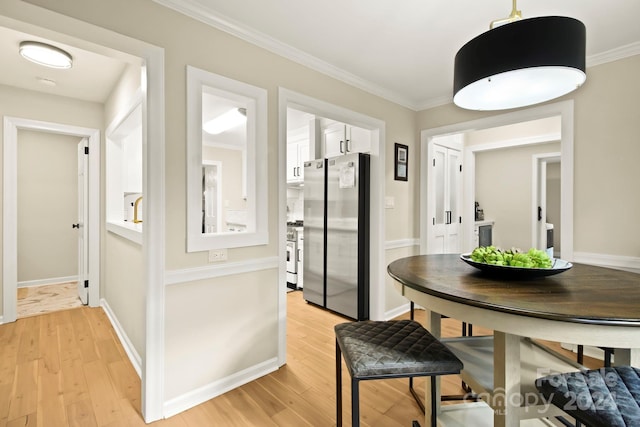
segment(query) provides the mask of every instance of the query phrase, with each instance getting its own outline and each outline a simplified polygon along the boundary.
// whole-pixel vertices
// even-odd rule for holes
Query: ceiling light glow
[[[54,46],[44,43],[32,41],[24,41],[20,43],[19,52],[24,58],[37,64],[53,68],[62,69],[67,69],[71,68],[73,64],[73,60],[71,55],[65,51]]]
[[[242,124],[246,123],[246,109],[242,108],[235,108],[203,124],[203,130],[208,133],[213,135],[217,135]]]

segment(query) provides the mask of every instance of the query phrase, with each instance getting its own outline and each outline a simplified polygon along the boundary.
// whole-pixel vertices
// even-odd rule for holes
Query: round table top
[[[425,255],[402,258],[390,263],[387,270],[390,276],[407,287],[447,300],[491,310],[545,319],[594,324],[629,326],[640,326],[640,274],[607,268],[575,263],[571,269],[556,275],[531,279],[513,279],[491,276],[465,263],[455,254],[440,255]]]

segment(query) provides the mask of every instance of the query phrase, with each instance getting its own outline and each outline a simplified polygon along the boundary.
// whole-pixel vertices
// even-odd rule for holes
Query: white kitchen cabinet
[[[333,122],[322,127],[322,144],[324,156],[326,158],[334,157],[350,153],[360,152],[363,153],[369,153],[371,148],[371,135],[369,130],[337,122]]]
[[[310,159],[309,152],[309,145],[308,141],[302,141],[298,142],[292,142],[287,144],[287,183],[298,183],[303,182],[304,177],[303,173],[304,169],[304,162]]]

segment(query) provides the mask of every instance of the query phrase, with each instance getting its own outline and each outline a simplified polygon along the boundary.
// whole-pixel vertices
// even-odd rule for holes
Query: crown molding
[[[318,58],[244,25],[234,20],[216,12],[192,0],[153,0],[154,2],[204,23],[278,55],[367,92],[415,111],[418,107],[416,103],[397,93],[370,82]]]
[[[452,103],[452,95],[441,96],[416,102],[394,91],[389,90],[346,71],[318,58],[269,36],[216,12],[194,0],[152,0],[156,3],[183,14],[283,57],[364,91],[415,111],[420,111]],[[604,64],[640,54],[640,42],[633,43],[590,56],[586,58],[586,67]]]
[[[597,54],[589,56],[586,60],[586,66],[590,67],[619,60],[636,55],[640,54],[640,42],[635,42],[633,43],[616,48]]]

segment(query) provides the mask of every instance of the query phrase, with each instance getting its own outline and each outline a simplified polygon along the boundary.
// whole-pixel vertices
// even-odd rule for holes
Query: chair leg
[[[413,396],[416,402],[420,408],[423,414],[425,413],[425,406],[424,404],[416,392],[413,386],[413,377],[409,377],[409,388],[410,392]]]
[[[584,359],[583,357],[584,353],[584,349],[583,345],[578,345],[577,348],[577,363],[582,365],[584,363]]]
[[[354,378],[353,377],[351,381],[352,393],[352,427],[360,427],[359,406],[359,380]]]
[[[436,379],[435,375],[430,377],[431,383],[431,426],[433,427],[437,427],[437,409],[436,400],[437,396],[436,387]]]
[[[611,362],[613,351],[613,349],[611,348],[603,348],[604,354],[604,367],[612,367]]]
[[[337,423],[337,427],[342,427],[342,379],[341,350],[336,339],[336,388],[337,410],[336,417]]]

